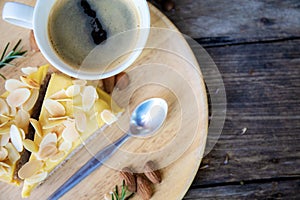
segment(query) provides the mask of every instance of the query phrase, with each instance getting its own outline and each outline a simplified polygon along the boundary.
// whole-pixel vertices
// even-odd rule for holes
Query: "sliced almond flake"
[[[53,94],[48,98],[52,99],[63,99],[68,98],[68,97],[65,90],[63,89],[61,90],[60,90]]]
[[[31,88],[38,89],[40,86],[37,82],[30,78],[26,76],[20,76],[20,80],[28,87]]]
[[[63,98],[61,99],[56,99],[56,101],[61,102],[69,102],[73,100],[69,98]]]
[[[72,97],[77,95],[80,94],[80,89],[81,89],[80,85],[72,85],[68,87],[66,91],[66,93],[68,97]]]
[[[6,102],[3,98],[0,98],[0,114],[8,115],[9,113],[9,107]]]
[[[5,160],[8,156],[8,152],[6,148],[4,147],[0,147],[0,161],[1,161]]]
[[[46,109],[52,117],[55,117],[64,116],[66,112],[64,106],[60,103],[56,101],[51,99],[47,99],[46,101],[45,99],[44,105]]]
[[[38,152],[38,146],[33,141],[29,139],[25,139],[24,141],[23,139],[23,145],[25,149],[32,153],[34,153]]]
[[[50,161],[55,162],[60,161],[63,157],[64,159],[65,153],[66,152],[61,151],[59,152],[54,155],[50,157]]]
[[[23,150],[22,136],[20,131],[17,126],[13,125],[11,125],[10,130],[10,138],[12,143],[18,152],[22,152]]]
[[[67,120],[64,119],[62,120],[48,120],[46,124],[42,126],[43,131],[44,130],[51,129],[61,124],[65,121]]]
[[[8,121],[12,119],[14,118],[12,116],[8,116],[3,114],[0,114],[0,119],[3,121]]]
[[[64,120],[68,119],[68,116],[63,116],[61,117],[52,117],[48,118],[48,120],[53,121],[60,120]]]
[[[35,130],[35,133],[40,137],[44,136],[43,135],[42,129],[40,124],[36,119],[30,118],[29,120],[31,124]]]
[[[10,92],[10,93],[7,98],[7,103],[12,107],[18,107],[25,103],[27,101],[31,94],[30,90],[26,88],[20,88]]]
[[[23,130],[27,130],[28,128],[29,123],[30,115],[28,112],[21,109],[17,111],[15,118],[15,120],[14,120],[17,127],[23,129]]]
[[[23,165],[18,172],[18,177],[22,179],[26,179],[31,177],[41,170],[41,169],[43,166],[44,165],[42,161],[36,160],[30,160],[30,161]]]
[[[16,79],[9,79],[5,81],[5,89],[10,92],[12,92],[19,88],[22,88],[27,87],[25,86],[27,85],[22,82]]]
[[[28,100],[22,105],[22,109],[26,111],[30,111],[33,108],[37,101],[39,96],[39,89],[32,89],[31,92],[31,94]]]
[[[7,124],[2,127],[0,127],[0,135],[4,135],[8,133],[10,133],[10,123]]]
[[[10,109],[10,114],[9,115],[14,117],[16,115],[17,111],[16,107],[12,106],[9,105]]]
[[[54,155],[58,152],[58,150],[55,144],[54,143],[50,143],[46,145],[39,149],[38,154],[38,158],[42,160],[48,159],[50,157]]]
[[[63,151],[68,152],[72,147],[72,143],[71,143],[67,141],[63,141],[60,145],[59,147],[59,151]]]
[[[51,129],[51,132],[56,134],[57,136],[57,140],[59,141],[61,139],[63,130],[65,129],[65,126],[61,124],[61,125],[54,127]]]
[[[24,140],[26,136],[26,135],[24,130],[20,128],[20,130],[19,128],[22,138],[22,140]]]
[[[29,75],[37,71],[39,69],[36,67],[24,67],[26,68],[21,68],[21,70],[24,74]]]
[[[106,109],[102,111],[100,115],[102,120],[108,125],[110,125],[116,121],[117,121],[117,117],[110,111]]]
[[[41,148],[42,148],[47,145],[51,143],[52,144],[56,145],[57,143],[57,135],[54,133],[48,133],[48,134],[44,136],[39,146]]]
[[[7,168],[6,168],[2,166],[0,166],[0,176],[2,176],[4,174],[8,173],[8,172]]]
[[[10,134],[8,133],[6,134],[0,135],[0,146],[6,146],[9,141],[10,137]]]
[[[20,154],[16,149],[11,143],[8,143],[5,147],[7,148],[8,152],[8,157],[11,163],[16,163],[20,158]]]
[[[4,162],[0,162],[0,166],[2,166],[6,168],[10,168],[10,165]]]
[[[29,178],[28,177],[25,181],[26,183],[31,185],[34,184],[39,183],[46,179],[48,175],[48,173],[44,171],[41,171],[34,175]]]
[[[62,135],[63,139],[66,141],[71,143],[78,139],[80,136],[78,132],[75,127],[75,123],[74,125],[72,124],[70,124],[63,130]]]
[[[86,80],[75,79],[77,80],[73,80],[72,83],[75,85],[84,86],[88,83],[87,82]]]
[[[89,111],[94,104],[97,97],[97,93],[96,89],[92,86],[89,86],[85,87],[83,92],[82,95],[82,106],[84,111]]]
[[[75,122],[77,130],[81,132],[84,132],[86,130],[87,124],[87,119],[86,114],[82,111],[76,111],[78,112],[74,113]]]
[[[0,124],[0,128],[6,125],[9,121],[5,121]]]

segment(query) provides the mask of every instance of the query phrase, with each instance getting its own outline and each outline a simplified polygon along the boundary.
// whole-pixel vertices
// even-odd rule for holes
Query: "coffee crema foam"
[[[105,68],[110,62],[114,63],[118,63],[119,55],[120,51],[127,53],[133,50],[136,41],[137,31],[131,31],[123,37],[117,37],[121,33],[125,33],[129,30],[133,30],[139,28],[139,21],[137,13],[130,0],[87,0],[92,9],[96,11],[97,17],[100,21],[103,28],[107,33],[107,40],[98,45],[95,44],[91,35],[92,29],[91,24],[91,20],[84,12],[84,10],[81,6],[81,0],[60,0],[56,2],[51,11],[48,22],[48,33],[51,44],[58,57],[71,67],[79,70],[90,72],[94,72],[105,69],[98,69],[101,68]],[[88,66],[82,67],[81,65],[91,51],[95,51],[95,48],[99,54],[94,53],[100,61],[102,57],[105,62],[98,65]],[[94,59],[90,55],[88,59]],[[125,60],[124,55],[122,59]]]

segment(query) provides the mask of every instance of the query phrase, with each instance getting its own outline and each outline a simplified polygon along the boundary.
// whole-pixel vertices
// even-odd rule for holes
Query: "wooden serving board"
[[[181,199],[189,188],[197,171],[201,161],[206,143],[208,120],[207,98],[203,79],[197,63],[190,48],[183,38],[178,33],[174,25],[160,12],[153,6],[149,4],[151,12],[151,26],[161,28],[163,33],[169,30],[175,33],[174,37],[164,37],[156,31],[150,34],[148,44],[149,48],[144,50],[140,57],[127,71],[130,77],[130,84],[127,90],[114,94],[116,101],[126,108],[125,113],[118,123],[106,128],[83,148],[79,150],[62,166],[41,185],[32,192],[30,199],[44,199],[49,196],[99,150],[123,134],[126,128],[126,117],[135,106],[143,100],[152,97],[160,97],[167,100],[169,108],[168,116],[164,125],[154,136],[147,138],[131,138],[105,165],[98,169],[65,195],[62,199],[103,199],[103,195],[108,192],[116,185],[120,185],[122,181],[119,176],[118,169],[127,166],[134,168],[139,171],[144,162],[150,159],[155,160],[161,169],[163,178],[162,183],[154,186],[154,194],[152,199]],[[0,49],[4,48],[7,42],[16,43],[21,37],[24,48],[29,50],[25,58],[19,59],[14,63],[17,67],[3,67],[0,72],[8,78],[17,77],[21,74],[20,68],[30,66],[38,66],[48,63],[39,52],[30,51],[29,38],[29,30],[17,27],[0,20]],[[12,186],[4,183],[0,183],[0,199],[21,199],[21,187]],[[35,0],[18,0],[18,2],[34,5]],[[0,80],[1,84],[1,91],[4,91],[4,80]],[[5,1],[0,1],[0,9],[2,10]],[[160,50],[173,48],[173,52]],[[141,199],[137,194],[133,199]]]

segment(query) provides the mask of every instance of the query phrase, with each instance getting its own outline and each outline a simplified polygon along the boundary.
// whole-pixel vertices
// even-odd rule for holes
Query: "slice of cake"
[[[46,88],[48,79],[46,77],[48,69],[48,65],[46,65],[39,68],[39,69],[30,67],[22,69],[24,75],[20,77],[20,80],[14,79],[6,80],[5,85],[6,92],[0,96],[0,181],[2,181],[18,185],[21,182],[17,176],[18,169],[29,159],[30,153],[24,149],[23,144],[24,140],[33,139],[34,131],[29,125],[30,118],[38,118],[40,111],[42,101]]]
[[[22,193],[22,197],[28,197],[33,189],[45,179],[63,161],[71,154],[73,150],[80,146],[82,142],[94,133],[94,132],[105,124],[110,124],[116,120],[115,116],[111,111],[111,97],[98,87],[88,83],[87,81],[74,79],[64,75],[53,73],[51,77],[43,102],[39,120],[30,119],[31,124],[35,129],[35,135],[33,140],[25,140],[24,146],[31,154],[29,161],[18,171],[18,175],[24,182]]]

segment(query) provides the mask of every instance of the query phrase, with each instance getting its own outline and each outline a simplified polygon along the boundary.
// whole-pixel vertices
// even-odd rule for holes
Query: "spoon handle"
[[[47,199],[50,200],[57,200],[70,190],[85,178],[89,175],[96,169],[102,165],[118,148],[119,147],[126,142],[129,137],[127,133],[123,135],[123,136],[113,143],[107,146],[103,149],[100,151],[94,156],[76,172],[61,186]]]

